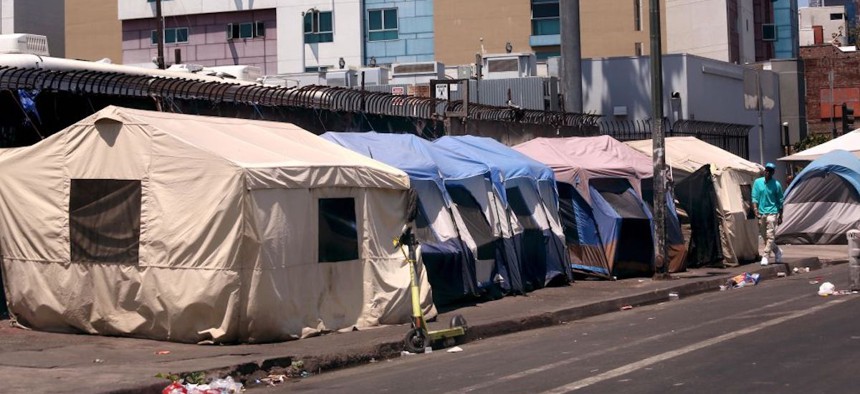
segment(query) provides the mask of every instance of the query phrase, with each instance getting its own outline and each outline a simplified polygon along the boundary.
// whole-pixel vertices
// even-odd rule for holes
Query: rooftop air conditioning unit
[[[505,54],[491,54],[483,56],[483,78],[488,79],[521,78],[536,76],[536,56],[532,53],[507,53]]]
[[[47,37],[42,35],[26,34],[9,34],[5,35],[0,35],[0,54],[31,54],[41,56],[50,56],[49,53]]]
[[[382,67],[372,67],[370,68],[365,68],[359,69],[359,75],[358,86],[362,85],[361,84],[361,75],[363,72],[364,81],[364,85],[367,86],[388,85],[389,81],[389,69]]]
[[[357,73],[356,70],[350,69],[344,69],[340,70],[326,71],[326,82],[327,86],[348,87],[355,87],[358,83]]]
[[[392,73],[391,84],[420,84],[429,83],[430,80],[437,79],[445,79],[445,64],[438,62],[420,62],[418,63],[400,63],[392,65]]]

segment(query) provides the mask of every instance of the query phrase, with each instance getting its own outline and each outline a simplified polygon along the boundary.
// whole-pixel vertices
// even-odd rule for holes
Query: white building
[[[751,0],[703,0],[698,1],[680,0],[665,0],[666,53],[687,53],[723,61],[741,64],[756,62],[754,8]],[[731,8],[727,3],[735,2]]]
[[[848,25],[844,6],[828,6],[824,7],[811,7],[799,9],[799,46],[808,46],[824,44],[834,44],[838,46],[843,46],[847,45]],[[816,42],[816,30],[820,30],[818,33],[820,42]]]
[[[240,61],[258,66],[267,74],[303,72],[320,68],[339,68],[341,58],[346,67],[363,65],[362,0],[224,0],[214,1],[164,0],[162,8],[167,30],[173,30],[166,33],[166,59],[177,49],[181,50],[184,61],[210,66],[235,65]],[[123,62],[127,64],[147,63],[155,56],[156,46],[149,33],[154,29],[155,6],[153,1],[132,0],[119,0],[119,18],[123,24]]]

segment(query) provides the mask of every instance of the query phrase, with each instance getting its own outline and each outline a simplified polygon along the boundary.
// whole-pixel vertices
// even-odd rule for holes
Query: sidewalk
[[[390,326],[357,332],[341,333],[277,344],[222,346],[204,346],[135,339],[37,332],[12,328],[6,320],[0,323],[0,379],[3,392],[91,392],[142,393],[159,392],[169,382],[154,377],[156,373],[205,371],[214,375],[252,376],[274,367],[287,367],[294,360],[303,360],[307,369],[313,373],[399,356],[408,326]],[[796,267],[808,267],[812,270],[847,261],[847,246],[783,246],[786,264],[775,264],[765,267],[754,264],[728,269],[696,269],[673,275],[673,280],[657,281],[645,278],[610,281],[579,281],[567,287],[542,289],[526,296],[512,297],[442,312],[431,328],[446,326],[453,315],[462,314],[469,323],[468,341],[519,331],[550,326],[591,316],[617,311],[625,305],[638,306],[668,301],[670,292],[678,293],[681,298],[716,290],[732,276],[744,272],[759,273],[762,280],[777,278],[777,272]],[[170,354],[157,355],[162,350]]]

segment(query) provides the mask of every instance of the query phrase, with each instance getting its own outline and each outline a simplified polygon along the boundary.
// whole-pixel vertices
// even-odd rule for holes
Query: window
[[[166,28],[164,31],[164,44],[188,43],[189,31],[188,27],[183,27],[179,28]],[[158,45],[157,31],[153,30],[151,33],[151,45]]]
[[[371,41],[394,40],[398,38],[398,26],[397,9],[381,9],[379,10],[370,10],[368,13],[368,40]]]
[[[318,200],[318,218],[319,228],[318,235],[319,239],[318,248],[319,262],[330,262],[349,261],[358,259],[358,233],[354,198],[326,198]]]
[[[313,11],[305,14],[304,19],[304,35],[305,43],[320,43],[333,42],[333,26],[332,11]]]
[[[637,42],[635,43],[634,44],[634,52],[635,56],[642,56],[643,49],[642,48],[642,44],[641,42]]]
[[[642,29],[641,20],[642,22],[641,13],[641,0],[633,0],[634,4],[634,30],[637,31],[641,31]]]
[[[138,264],[141,206],[141,182],[137,180],[91,179],[72,179],[70,186],[69,209],[69,228],[71,263],[111,263]]]
[[[762,40],[765,41],[776,41],[776,26],[773,24],[763,24],[762,27]]]
[[[532,0],[532,35],[556,35],[560,34],[559,0]]]
[[[843,14],[841,13],[831,13],[830,16],[830,20],[842,20],[843,18]]]
[[[227,25],[227,39],[243,39],[261,37],[265,37],[265,26],[263,22],[258,21],[253,23],[232,23]]]

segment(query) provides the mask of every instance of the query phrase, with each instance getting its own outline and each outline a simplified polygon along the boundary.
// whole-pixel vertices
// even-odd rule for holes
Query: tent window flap
[[[69,204],[69,222],[71,263],[112,263],[137,264],[139,260],[141,202],[141,180],[91,179],[72,179],[71,184]]]
[[[355,204],[354,198],[324,198],[318,200],[319,242],[318,241],[319,262],[333,262],[357,260],[359,256],[358,249],[358,237]]]

